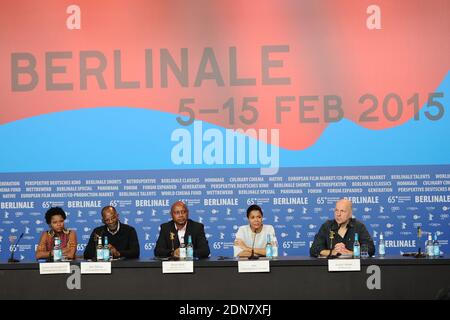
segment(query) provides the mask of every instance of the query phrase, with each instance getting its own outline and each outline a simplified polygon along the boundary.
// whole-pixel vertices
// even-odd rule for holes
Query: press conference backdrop
[[[417,238],[417,227],[438,235],[442,252],[447,254],[450,229],[450,118],[448,114],[450,87],[450,3],[444,0],[420,1],[329,1],[236,1],[232,6],[226,1],[77,1],[42,1],[20,0],[4,4],[0,17],[0,260],[8,259],[12,240],[24,234],[16,251],[17,259],[32,260],[39,234],[48,228],[43,215],[50,206],[62,206],[69,215],[65,225],[77,231],[81,254],[93,228],[101,224],[100,209],[107,204],[117,206],[122,221],[137,228],[143,257],[152,257],[159,225],[169,220],[170,205],[177,200],[187,201],[192,219],[203,222],[213,255],[232,255],[232,243],[238,226],[247,223],[245,209],[255,203],[263,206],[265,222],[275,226],[282,255],[307,255],[315,233],[326,219],[332,218],[335,200],[345,196],[354,202],[354,215],[365,223],[376,242],[381,232],[385,235],[388,255],[415,250],[427,240]]]

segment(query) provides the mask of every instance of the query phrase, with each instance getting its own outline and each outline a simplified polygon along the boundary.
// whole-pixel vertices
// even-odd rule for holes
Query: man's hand
[[[337,243],[334,247],[333,253],[334,252],[342,254],[350,254],[354,253],[346,248],[344,243]]]
[[[120,257],[120,253],[119,252],[115,247],[110,244],[108,246],[110,250],[111,254],[114,258]]]

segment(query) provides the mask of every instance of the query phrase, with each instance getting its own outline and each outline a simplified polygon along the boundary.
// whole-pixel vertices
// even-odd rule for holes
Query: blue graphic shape
[[[171,153],[177,142],[171,141],[171,135],[175,129],[184,128],[193,134],[193,126],[181,127],[176,120],[176,115],[153,110],[119,107],[76,110],[43,115],[18,121],[0,126],[0,148],[2,152],[0,159],[0,172],[90,171],[99,170],[195,169],[202,168],[258,168],[259,164],[230,165],[222,164],[209,165],[204,163],[176,165],[172,162]],[[411,120],[398,127],[381,130],[367,130],[345,119],[330,125],[315,144],[305,150],[293,151],[278,148],[280,167],[300,167],[394,165],[450,164],[450,136],[447,131],[450,126],[449,110],[445,109],[444,117],[437,121],[431,121],[424,116],[424,110],[420,110],[420,121]],[[450,106],[450,72],[435,92],[444,92],[444,97],[439,101],[446,107]],[[218,130],[225,136],[226,129],[208,123],[202,122],[203,132],[212,129]],[[246,150],[246,160],[250,151]]]

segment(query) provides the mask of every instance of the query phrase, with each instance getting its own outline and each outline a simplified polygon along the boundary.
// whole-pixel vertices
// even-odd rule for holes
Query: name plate
[[[193,261],[163,261],[162,264],[162,270],[163,274],[170,273],[193,273],[194,271],[194,265]]]
[[[40,263],[39,266],[40,273],[41,275],[50,274],[69,274],[71,273],[70,268],[70,263],[68,262],[51,262],[49,263]]]
[[[328,271],[332,272],[341,271],[361,271],[361,266],[360,259],[332,259],[328,260]]]
[[[111,274],[111,262],[81,262],[80,267],[81,265],[81,274]]]
[[[244,261],[246,260],[238,261],[238,272],[241,273],[245,273],[264,272],[270,272],[270,264],[269,260],[252,260]]]

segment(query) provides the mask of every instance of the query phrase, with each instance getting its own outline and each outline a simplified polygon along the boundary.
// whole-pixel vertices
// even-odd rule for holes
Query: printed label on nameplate
[[[111,274],[111,262],[81,262],[80,267],[81,265],[81,274]]]
[[[238,261],[238,272],[241,273],[264,272],[270,272],[270,261],[268,260],[262,260],[254,261],[251,260],[247,261]]]
[[[48,263],[40,263],[39,266],[40,274],[70,274],[70,263],[68,262],[50,262]]]
[[[163,274],[168,273],[193,273],[194,271],[194,266],[193,261],[163,261],[162,264],[162,270]]]
[[[361,271],[361,268],[360,259],[335,259],[331,260],[328,260],[328,271],[332,272],[341,271]]]

